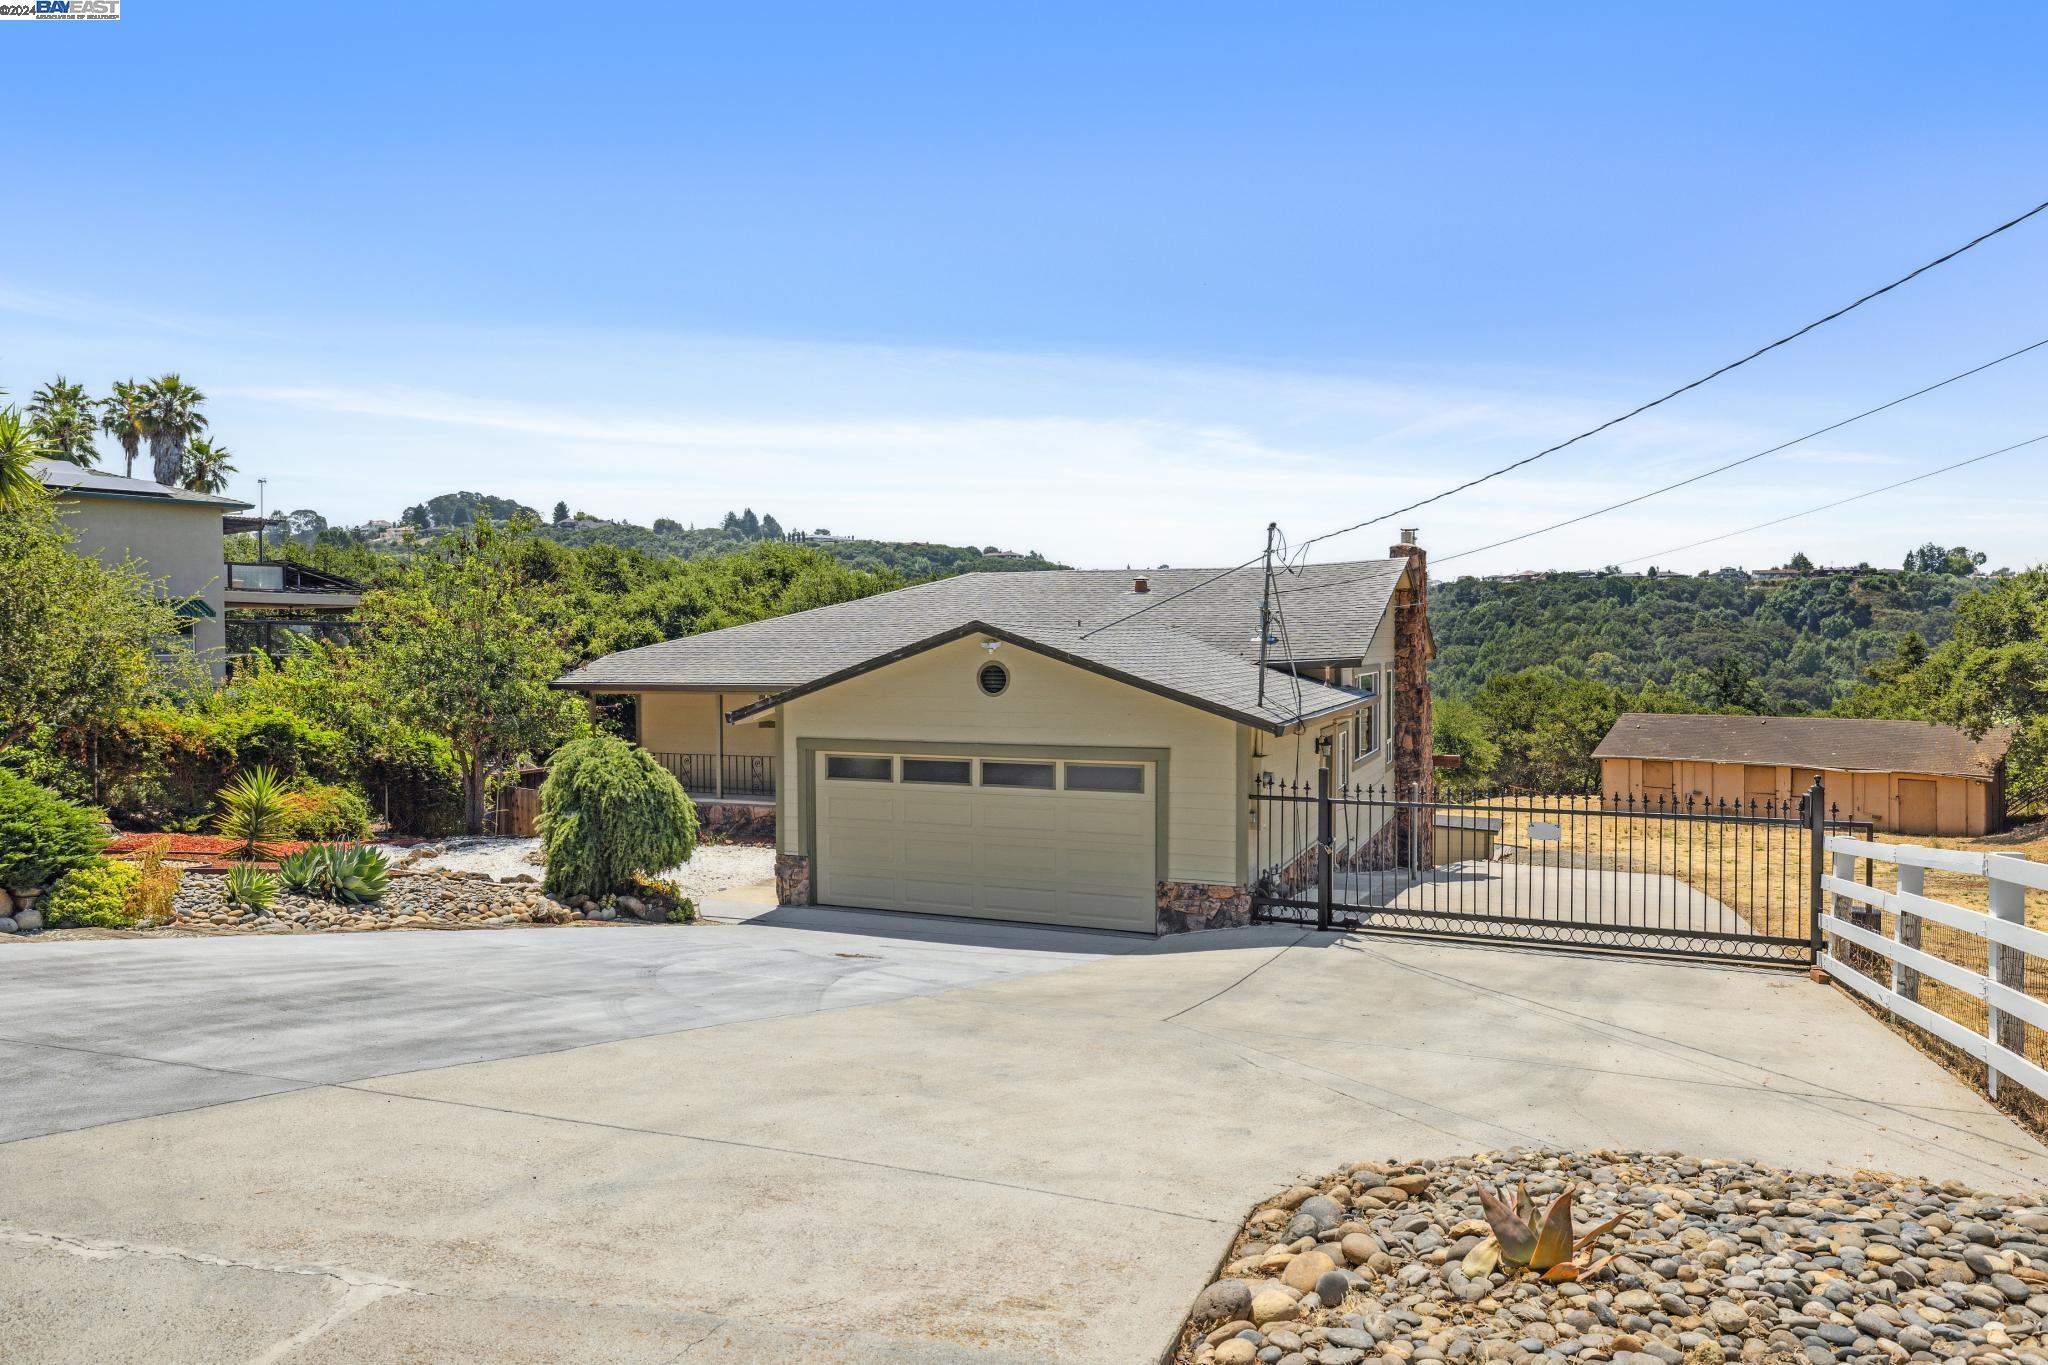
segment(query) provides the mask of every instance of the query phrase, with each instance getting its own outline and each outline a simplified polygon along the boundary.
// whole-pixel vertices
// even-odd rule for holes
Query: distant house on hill
[[[1974,835],[1996,831],[2004,825],[2004,760],[2013,738],[2010,730],[1996,729],[1975,740],[1954,727],[1914,721],[1837,718],[1639,714],[1622,715],[1593,752],[1602,769],[1602,790],[1607,796],[1650,803],[1769,803],[1777,809],[1796,804],[1818,775],[1824,782],[1827,804],[1848,819],[1870,820],[1880,829],[1909,834]]]

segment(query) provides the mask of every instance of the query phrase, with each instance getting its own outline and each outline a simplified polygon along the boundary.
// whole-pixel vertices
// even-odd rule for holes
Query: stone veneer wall
[[[773,842],[776,834],[775,807],[771,804],[706,799],[696,806],[700,833],[717,835],[726,839],[744,842]]]
[[[778,902],[783,905],[809,905],[814,904],[810,860],[806,855],[778,853],[775,868]]]
[[[1434,652],[1427,617],[1428,591],[1427,556],[1419,547],[1406,540],[1389,548],[1391,556],[1407,558],[1408,587],[1398,590],[1393,604],[1395,656],[1390,689],[1392,708],[1391,734],[1394,783],[1399,800],[1434,800],[1433,704],[1429,688],[1428,667]],[[1401,822],[1397,850],[1401,863],[1424,868],[1434,866],[1434,825],[1432,820]]]
[[[1245,889],[1231,885],[1160,881],[1157,885],[1155,932],[1167,934],[1247,926],[1251,921],[1250,895]]]

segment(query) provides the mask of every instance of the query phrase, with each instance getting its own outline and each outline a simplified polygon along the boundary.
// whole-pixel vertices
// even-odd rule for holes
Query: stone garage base
[[[1162,881],[1157,884],[1156,933],[1168,934],[1248,926],[1251,921],[1250,895],[1245,889],[1231,885]]]

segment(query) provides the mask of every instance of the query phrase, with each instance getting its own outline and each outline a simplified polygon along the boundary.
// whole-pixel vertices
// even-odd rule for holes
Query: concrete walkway
[[[199,944],[107,943],[68,987],[27,948],[0,954],[1,1022],[13,1043],[69,1044],[86,1018],[106,1017],[130,1061],[74,1064],[69,1120],[162,1108],[160,1095],[122,1099],[128,1066],[234,1064],[294,1078],[278,1093],[24,1138],[0,1150],[0,1359],[230,1361],[1144,1362],[1157,1358],[1250,1204],[1293,1178],[1358,1158],[1462,1152],[1518,1143],[1687,1149],[1815,1168],[1887,1167],[2001,1188],[2048,1183],[2048,1152],[1835,992],[1788,974],[1256,930],[1161,941],[815,910],[693,929],[273,939]],[[524,1042],[489,1002],[476,1031],[498,1058],[349,1080],[325,1009],[282,1013],[241,956],[202,981],[205,952],[265,949],[268,971],[320,984],[338,946],[380,958],[345,966],[355,1017],[412,1020],[382,1033],[367,1065],[390,1062],[393,1032],[422,1031],[422,1059],[469,1033],[461,1003],[424,1001],[489,963],[512,964],[547,1024]],[[724,1010],[794,973],[804,979],[772,1017],[657,1015],[653,994]],[[167,984],[207,1041],[142,1009]],[[438,951],[468,964],[433,976],[418,955]],[[858,978],[897,984],[860,1004]]]

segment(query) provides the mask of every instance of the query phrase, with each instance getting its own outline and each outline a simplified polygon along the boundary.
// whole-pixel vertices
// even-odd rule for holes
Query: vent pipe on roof
[[[1148,578],[1139,575],[1135,580],[1133,589],[1134,593],[1141,594],[1150,593]]]

